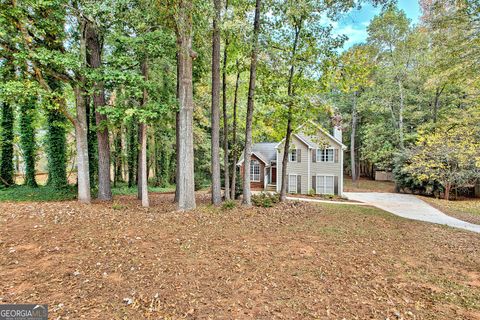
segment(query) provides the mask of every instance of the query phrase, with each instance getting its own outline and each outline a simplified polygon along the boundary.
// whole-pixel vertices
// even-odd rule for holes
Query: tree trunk
[[[137,132],[137,146],[136,144],[137,150],[137,199],[140,200],[142,199],[142,170],[143,172],[142,165],[143,167],[141,148],[142,143],[143,129],[142,122],[138,122]]]
[[[176,143],[176,156],[175,179],[175,186],[176,184],[174,202],[178,203],[179,196],[179,192],[178,183],[179,179],[178,164],[180,163],[179,154],[180,143],[179,120],[179,113],[177,110],[175,121],[176,121],[175,125]],[[176,82],[176,97],[179,102],[180,75],[180,68],[179,53],[177,52],[176,56],[177,68],[176,73],[177,77]]]
[[[116,134],[115,133],[114,142],[114,155],[113,159],[114,175],[113,184],[114,182],[114,187],[116,187],[118,182],[123,180],[122,179],[122,125],[120,125]]]
[[[35,176],[36,149],[35,130],[33,126],[33,114],[35,111],[35,98],[31,97],[21,104],[20,109],[21,113],[20,122],[20,144],[22,151],[24,160],[25,168],[25,174],[24,185],[32,187],[38,187]]]
[[[246,119],[245,140],[244,161],[243,188],[243,198],[242,202],[244,205],[251,206],[250,176],[250,169],[252,146],[252,124],[254,108],[254,99],[256,80],[256,73],[258,49],[258,41],[260,29],[260,18],[261,0],[256,0],[256,1],[253,36],[252,50],[251,55],[250,76],[247,103],[247,112]]]
[[[184,211],[193,209],[197,206],[195,202],[194,165],[193,130],[193,92],[192,69],[192,58],[196,55],[192,49],[192,18],[191,14],[192,8],[192,2],[185,0],[179,0],[177,28],[177,40],[179,60],[179,73],[180,77],[179,84],[179,123],[178,128],[181,133],[179,137],[178,152],[179,162],[177,163],[178,169],[178,179],[177,184],[178,192],[178,210]]]
[[[149,207],[148,186],[147,163],[147,124],[141,122],[141,135],[140,158],[141,164],[139,174],[140,174],[139,185],[141,185],[140,191],[141,195],[142,207]]]
[[[236,185],[237,161],[238,157],[237,134],[237,108],[238,92],[240,77],[240,71],[238,68],[236,77],[234,97],[233,110],[233,121],[232,138],[233,160],[232,158],[233,164],[232,170],[231,189],[231,199],[236,199]],[[237,69],[238,67],[238,60],[237,62]]]
[[[128,153],[127,157],[128,175],[128,188],[134,187],[136,179],[135,174],[135,170],[137,150],[137,145],[135,137],[136,128],[135,121],[133,117],[130,121],[129,126],[127,131],[128,137]]]
[[[444,84],[441,88],[437,87],[435,93],[433,108],[433,114],[432,119],[433,117],[433,123],[436,123],[437,121],[438,116],[438,112],[440,105],[440,97],[445,87],[445,85]]]
[[[75,129],[77,160],[77,172],[78,194],[78,201],[85,203],[90,203],[91,199],[90,186],[89,153],[88,152],[88,130],[85,100],[85,92],[78,86],[75,87],[76,109]]]
[[[139,166],[140,170],[140,180],[138,185],[140,190],[140,194],[142,202],[142,207],[149,207],[148,186],[148,177],[147,154],[147,136],[148,138],[147,129],[147,124],[143,122],[141,123],[140,150],[140,161],[141,165]],[[148,61],[146,57],[141,64],[142,73],[145,82],[148,81]],[[142,107],[145,108],[148,101],[148,93],[146,85],[143,90]]]
[[[13,157],[14,123],[14,119],[13,106],[9,103],[4,102],[2,106],[2,110],[0,138],[1,151],[0,156],[1,156],[0,163],[0,183],[6,187],[14,185],[14,168]]]
[[[89,101],[85,89],[78,85],[76,85],[74,89],[75,95],[76,111],[76,115],[74,123],[76,143],[77,163],[77,169],[78,201],[85,203],[91,203],[91,184],[90,157],[89,130],[90,130],[89,121],[87,110],[89,109]],[[82,21],[80,26],[80,54],[82,67],[85,67],[86,63],[86,56],[87,52],[86,47],[86,38],[85,29],[86,25],[85,21]],[[85,86],[85,78],[82,75],[80,83]]]
[[[403,151],[404,147],[404,121],[403,119],[404,103],[403,82],[399,79],[398,82],[400,97],[399,119],[399,124],[398,122],[399,130],[399,137],[400,147]]]
[[[59,110],[48,110],[47,113],[48,128],[47,141],[48,175],[48,179],[47,184],[55,189],[62,189],[68,185],[67,174],[67,153],[66,130],[64,124],[67,122],[65,117]],[[53,103],[67,103],[61,98]]]
[[[287,128],[285,137],[284,152],[282,162],[282,177],[281,181],[280,198],[281,203],[286,200],[287,186],[287,180],[288,156],[290,145],[290,140],[292,132],[292,104],[290,101],[287,116]],[[295,34],[292,46],[292,52],[288,82],[287,94],[290,98],[294,95],[293,84],[293,80],[295,72],[295,62],[297,46],[303,20],[300,18],[299,23],[295,29]]]
[[[101,113],[101,108],[105,107],[105,98],[104,85],[102,81],[99,81],[94,84],[93,100],[95,108],[95,116],[97,129],[98,151],[98,194],[97,196],[99,200],[112,200],[110,170],[110,154],[109,135],[107,125],[107,116]],[[95,69],[100,69],[102,65],[101,59],[102,47],[98,30],[91,22],[87,22],[86,31],[87,63],[90,68]]]
[[[219,108],[220,96],[220,33],[219,24],[220,20],[221,0],[214,0],[215,12],[215,16],[213,20],[212,51],[212,85],[211,118],[211,162],[212,184],[212,199],[211,197],[212,204],[217,205],[221,203],[221,188],[220,165],[219,142],[219,132],[220,112]]]
[[[90,96],[85,96],[86,117],[87,125],[88,148],[89,162],[89,172],[90,186],[96,185],[96,179],[98,170],[97,151],[97,143],[96,134],[94,129],[94,124],[95,122],[93,116],[95,109],[90,107],[91,101]]]
[[[282,162],[281,183],[280,197],[280,201],[285,201],[286,199],[287,187],[287,171],[288,159],[290,144],[290,140],[292,131],[291,124],[291,111],[290,107],[289,107],[287,123],[287,128],[285,138],[284,146],[284,150]]]
[[[447,182],[445,186],[444,197],[444,199],[448,201],[449,199],[451,188],[451,183]]]
[[[356,92],[354,92],[353,97],[352,112],[351,129],[350,148],[351,168],[351,172],[352,182],[355,183],[357,179],[355,163],[355,145],[356,127],[357,121],[356,100]]]
[[[228,55],[228,51],[229,41],[227,35],[225,39],[225,44],[223,60],[223,72],[222,76],[223,94],[223,133],[224,165],[224,196],[225,200],[230,200],[230,190],[229,165],[230,167],[229,160],[228,125],[227,104],[227,67]],[[225,9],[226,13],[228,9],[228,0],[226,0]]]

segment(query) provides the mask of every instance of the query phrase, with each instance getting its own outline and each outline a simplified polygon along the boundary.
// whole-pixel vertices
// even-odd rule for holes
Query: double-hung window
[[[289,162],[297,162],[297,151],[296,149],[292,149],[291,151],[290,149],[289,156]]]
[[[297,193],[297,176],[298,175],[292,174],[288,176],[288,193]]]
[[[326,149],[316,149],[317,155],[316,154],[317,161],[324,162],[334,162],[334,149],[332,148],[328,148]]]
[[[328,176],[318,175],[316,178],[316,193],[319,194],[334,194],[334,177],[332,176]]]
[[[256,182],[260,182],[260,165],[258,161],[253,159],[252,158],[250,165],[250,171],[251,181]]]

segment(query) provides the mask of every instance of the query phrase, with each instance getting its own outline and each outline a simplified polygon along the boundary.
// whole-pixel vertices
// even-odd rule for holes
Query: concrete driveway
[[[440,224],[463,229],[475,232],[480,233],[480,225],[469,223],[449,216],[435,208],[413,195],[405,194],[368,192],[356,193],[346,192],[344,194],[348,199],[363,202],[374,206],[399,216],[410,219],[423,221]]]

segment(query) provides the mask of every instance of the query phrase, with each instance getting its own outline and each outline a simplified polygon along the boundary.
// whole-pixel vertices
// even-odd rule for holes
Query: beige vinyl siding
[[[342,176],[342,163],[343,151],[340,145],[324,134],[320,131],[319,133],[321,141],[327,142],[329,147],[338,151],[334,151],[334,162],[320,162],[318,158],[316,163],[312,161],[312,153],[317,151],[314,149],[309,149],[308,146],[294,135],[292,135],[292,140],[291,145],[294,145],[296,149],[301,149],[301,162],[289,162],[287,170],[287,180],[289,174],[301,175],[301,188],[300,193],[306,194],[312,189],[312,176],[323,175],[336,176],[339,190],[343,187],[341,182]],[[281,185],[282,162],[283,156],[283,142],[277,151],[277,191],[280,191]],[[335,152],[337,152],[338,162],[335,162]],[[288,191],[288,179],[287,181],[287,193]],[[310,166],[310,173],[308,172]]]
[[[334,162],[321,162],[318,157],[316,162],[311,161],[310,166],[310,176],[327,175],[332,175],[338,177],[339,190],[341,188],[340,184],[340,180],[342,176],[342,164],[341,162],[343,149],[340,146],[327,136],[323,135],[323,137],[328,143],[330,148],[334,149]],[[338,154],[338,162],[335,162],[335,155],[336,151]],[[312,149],[311,152],[316,152],[316,149]]]
[[[308,184],[310,180],[308,177],[308,161],[312,161],[307,157],[312,157],[306,144],[300,140],[294,135],[292,135],[291,148],[300,149],[301,151],[301,162],[289,162],[287,168],[287,180],[289,174],[294,174],[301,175],[301,190],[297,191],[304,194],[308,193],[309,188]],[[281,184],[282,164],[284,144],[282,143],[279,147],[277,153],[278,157],[277,168],[277,190],[280,191]],[[288,179],[287,181],[287,192],[288,190]],[[298,152],[297,155],[298,158]]]

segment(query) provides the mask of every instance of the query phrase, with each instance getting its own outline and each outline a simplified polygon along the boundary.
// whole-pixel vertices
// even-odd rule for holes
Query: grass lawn
[[[63,190],[58,190],[50,188],[51,187],[41,185],[37,188],[33,188],[21,185],[17,185],[9,188],[0,189],[0,202],[5,201],[12,201],[16,202],[29,201],[63,201],[76,199],[77,195],[77,191],[75,186],[71,185]],[[127,183],[118,183],[116,187],[112,187],[112,195],[137,195],[137,188],[136,186],[129,188]],[[149,186],[149,192],[156,192],[158,193],[175,192],[175,186],[163,187],[157,187]],[[95,191],[92,191],[92,196],[94,196]]]
[[[344,177],[344,191],[347,192],[395,192],[395,186],[394,182],[388,181],[379,181],[371,180],[363,178],[359,179],[356,183],[352,183],[351,177]]]
[[[0,190],[0,202],[7,201],[51,201],[58,201],[71,200],[76,199],[76,187],[70,186],[62,190],[58,190],[45,186],[40,186],[36,188],[21,185],[17,185],[12,187],[6,188]]]
[[[427,197],[419,197],[423,200],[427,202],[433,206],[447,214],[455,217],[462,220],[477,224],[480,224],[480,199],[463,199],[447,201],[443,199],[439,199]]]
[[[271,208],[245,208],[222,209],[209,206],[209,196],[203,192],[198,195],[198,210],[182,214],[174,211],[173,194],[151,194],[152,208],[142,209],[134,196],[116,196],[114,202],[82,205],[72,201],[41,203],[25,202],[0,204],[0,303],[48,303],[51,319],[274,319],[401,319],[478,319],[480,315],[480,235],[469,232],[400,218],[371,207],[290,202]]]

